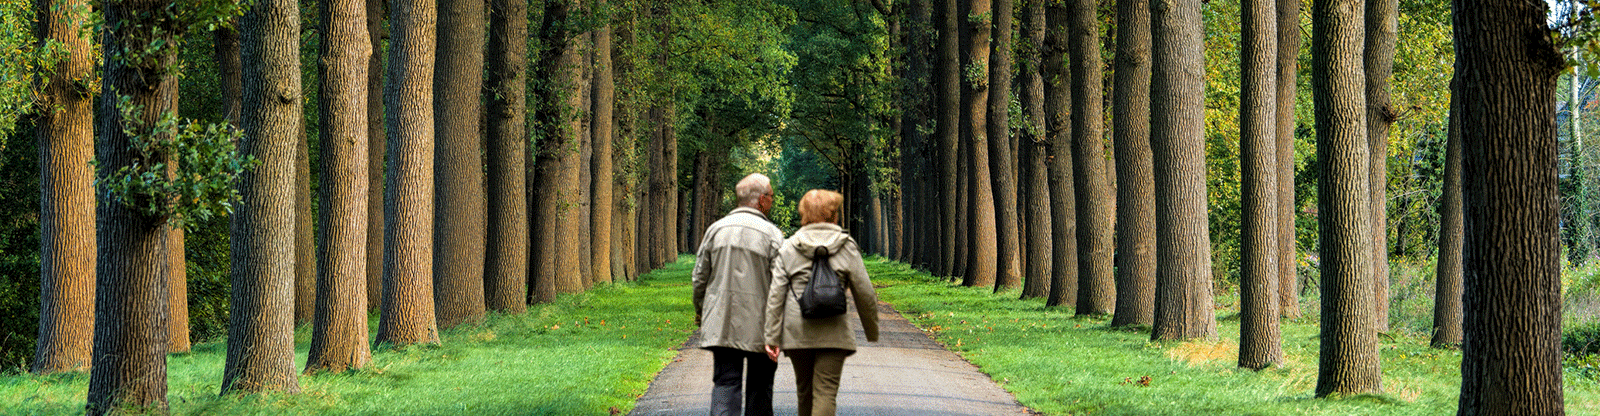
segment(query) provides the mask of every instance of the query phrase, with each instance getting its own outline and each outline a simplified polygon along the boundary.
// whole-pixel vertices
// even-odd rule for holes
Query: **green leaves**
[[[239,200],[240,195],[233,185],[241,174],[260,163],[254,157],[239,154],[235,146],[243,133],[226,123],[202,123],[194,120],[180,119],[170,112],[164,112],[154,124],[148,126],[138,120],[143,107],[131,104],[129,96],[119,96],[117,108],[121,115],[123,133],[127,134],[136,155],[134,163],[109,172],[102,169],[97,176],[97,186],[107,202],[123,204],[145,215],[168,218],[187,225],[232,212],[234,202]],[[177,163],[175,168],[168,168],[171,163]]]

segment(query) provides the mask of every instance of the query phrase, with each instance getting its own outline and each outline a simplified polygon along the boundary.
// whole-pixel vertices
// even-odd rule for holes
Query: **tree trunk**
[[[1047,32],[1044,40],[1043,61],[1045,144],[1048,155],[1048,181],[1052,237],[1051,243],[1053,263],[1047,306],[1062,306],[1074,301],[1078,291],[1079,271],[1077,241],[1077,229],[1071,135],[1072,131],[1070,73],[1065,60],[1069,47],[1070,11],[1065,2],[1051,2],[1045,6]]]
[[[1076,192],[1076,206],[1078,229],[1079,284],[1075,312],[1079,316],[1108,314],[1114,311],[1116,295],[1113,268],[1113,236],[1114,196],[1106,179],[1105,157],[1103,143],[1103,79],[1099,31],[1100,25],[1096,10],[1096,0],[1074,0],[1069,6],[1072,10],[1068,36],[1072,61],[1072,130],[1074,179]]]
[[[1279,223],[1278,235],[1279,303],[1282,317],[1296,318],[1301,315],[1296,265],[1297,261],[1295,216],[1297,211],[1294,186],[1295,166],[1295,112],[1298,66],[1301,45],[1300,0],[1280,0],[1277,5],[1278,53],[1277,57],[1276,138]]]
[[[321,144],[317,253],[317,296],[312,338],[304,373],[339,372],[367,367],[371,360],[368,336],[366,293],[367,187],[367,95],[365,90],[372,50],[365,38],[366,8],[362,0],[326,0],[321,3],[320,80],[319,111]]]
[[[1019,84],[1019,102],[1024,114],[1024,125],[1019,132],[1019,202],[1022,206],[1024,264],[1022,299],[1048,297],[1052,272],[1051,216],[1047,158],[1048,144],[1045,132],[1045,84],[1042,68],[1047,26],[1045,20],[1045,0],[1024,0],[1022,13],[1024,17],[1020,25],[1022,45],[1018,50],[1021,80]]]
[[[488,44],[487,89],[484,99],[488,103],[487,132],[488,153],[487,208],[489,223],[486,246],[485,299],[487,309],[513,314],[526,311],[529,242],[526,179],[527,148],[525,134],[526,104],[526,45],[528,37],[527,0],[491,0]]]
[[[930,187],[928,179],[933,160],[929,157],[934,154],[929,144],[927,129],[932,121],[930,107],[932,103],[932,71],[933,34],[930,0],[912,0],[907,3],[902,32],[905,49],[906,70],[903,75],[902,94],[905,100],[902,105],[903,113],[898,131],[904,139],[899,161],[902,179],[898,210],[902,214],[903,230],[897,251],[903,261],[923,270],[932,270],[932,253],[937,250],[937,237],[928,233],[938,226],[937,207],[932,204],[932,199],[925,197]]]
[[[1277,179],[1276,102],[1277,86],[1276,75],[1277,31],[1276,0],[1245,0],[1242,5],[1241,65],[1240,146],[1242,178],[1241,191],[1242,209],[1240,299],[1241,309],[1239,367],[1257,370],[1281,363],[1283,359],[1279,322],[1278,259],[1280,252],[1276,249],[1280,212],[1277,207]]]
[[[300,26],[298,4],[290,0],[272,0],[255,3],[241,18],[241,48],[243,67],[243,98],[241,154],[255,157],[261,164],[239,176],[240,201],[233,217],[231,236],[231,279],[227,355],[221,388],[222,393],[276,391],[297,392],[299,388],[294,361],[294,339],[296,275],[296,168],[302,110],[302,95],[299,53]]]
[[[432,93],[437,11],[435,2],[427,0],[395,0],[389,9],[393,34],[390,40],[385,92],[387,142],[384,202],[385,206],[383,291],[379,328],[374,342],[399,347],[412,344],[435,344],[439,342],[433,295],[432,264],[434,205],[434,129]]]
[[[485,313],[485,208],[482,141],[480,126],[481,98],[483,83],[485,36],[485,0],[445,0],[439,2],[438,48],[433,87],[435,133],[434,176],[434,252],[433,273],[436,316],[439,326],[444,328],[481,321]]]
[[[576,226],[572,255],[579,270],[580,291],[587,291],[594,283],[593,266],[589,260],[592,253],[592,233],[593,189],[592,163],[593,157],[592,124],[592,64],[593,60],[592,31],[578,33],[576,40],[579,53],[578,78],[574,91],[578,98],[578,123],[575,132],[578,137],[578,154],[575,160],[578,177],[575,212],[572,219]],[[591,11],[588,7],[590,0],[575,0],[575,7],[584,28],[590,28]]]
[[[987,85],[994,86],[988,89],[986,130],[991,182],[996,239],[979,241],[995,241],[996,256],[995,291],[1018,288],[1021,284],[1021,260],[1016,179],[1014,170],[1015,156],[1010,144],[1009,107],[1011,98],[1013,33],[1012,22],[1015,7],[1012,0],[994,0],[990,15],[993,19],[990,55]]]
[[[1369,174],[1371,198],[1373,274],[1376,329],[1379,333],[1387,333],[1389,329],[1389,280],[1387,214],[1387,168],[1388,138],[1390,126],[1398,115],[1390,104],[1389,81],[1393,66],[1397,33],[1398,0],[1365,0],[1365,25],[1366,35],[1364,48],[1366,132],[1370,159]]]
[[[1462,90],[1457,77],[1452,83],[1452,97],[1448,127],[1442,196],[1439,211],[1440,223],[1436,265],[1434,324],[1431,346],[1435,348],[1459,348],[1463,340],[1463,262],[1463,216],[1462,183],[1461,115],[1464,109],[1461,97]]]
[[[1149,0],[1118,0],[1117,7],[1116,57],[1114,64],[1113,107],[1118,114],[1113,119],[1113,140],[1115,148],[1117,184],[1115,232],[1116,236],[1115,275],[1117,298],[1112,327],[1153,325],[1157,265],[1155,249],[1156,243],[1153,164],[1150,141],[1150,99],[1151,45]]]
[[[592,118],[591,127],[592,157],[591,224],[591,259],[593,280],[597,283],[608,283],[613,281],[614,273],[611,269],[611,258],[614,218],[613,117],[615,95],[611,54],[612,32],[608,21],[599,25],[593,33],[593,56],[591,98]],[[593,8],[605,16],[609,16],[607,0],[596,0]]]
[[[386,231],[385,200],[385,156],[387,139],[384,108],[387,88],[384,81],[385,70],[383,49],[388,32],[383,23],[387,0],[366,0],[367,27],[372,53],[368,63],[367,98],[368,153],[367,232],[366,269],[368,309],[381,306],[384,279],[383,275]]]
[[[1462,193],[1465,232],[1463,241],[1464,335],[1459,415],[1564,415],[1561,341],[1562,299],[1557,166],[1558,150],[1553,101],[1556,77],[1566,64],[1546,25],[1547,4],[1461,0],[1454,1],[1454,22],[1461,107]]]
[[[182,226],[168,227],[165,239],[167,254],[167,263],[166,273],[168,300],[168,353],[182,353],[191,351],[191,344],[189,325],[187,278],[186,267],[185,232]],[[168,164],[169,177],[175,177],[177,163]],[[173,104],[173,108],[177,108],[177,104]]]
[[[168,338],[165,236],[166,218],[149,216],[129,207],[144,201],[107,201],[97,201],[96,270],[94,333],[86,414],[99,415],[130,407],[163,414],[167,408],[166,358]],[[100,113],[108,116],[97,118],[96,168],[114,171],[126,166],[163,162],[143,158],[133,147],[124,127],[132,127],[147,135],[163,113],[175,111],[169,98],[176,93],[176,74],[164,69],[176,63],[175,29],[160,16],[167,3],[151,0],[106,3],[101,10],[107,28],[128,27],[126,31],[105,30],[101,33],[102,55],[107,57],[101,78]],[[115,58],[142,49],[153,42],[162,43],[142,65]],[[128,104],[141,107],[137,120],[126,120],[118,110],[119,95],[128,97]]]
[[[295,212],[294,233],[295,256],[294,261],[294,298],[293,309],[295,326],[310,322],[315,314],[316,287],[316,278],[317,274],[313,224],[315,219],[311,210],[309,148],[303,117],[296,117],[295,122],[295,140],[294,207]]]
[[[613,279],[632,281],[639,272],[636,264],[637,216],[640,200],[634,196],[638,186],[638,173],[640,169],[634,156],[638,147],[637,122],[640,115],[636,91],[629,87],[636,85],[637,73],[632,52],[639,48],[636,36],[638,13],[623,11],[612,20],[618,22],[614,36],[615,46],[612,53],[614,81],[621,85],[621,89],[614,89],[617,104],[613,116],[615,128],[612,138],[614,145],[612,154],[616,185],[613,202],[616,214],[614,233],[616,240],[612,244]],[[622,3],[616,10],[627,10],[632,3]]]
[[[535,77],[542,81],[534,92],[540,103],[535,114],[535,125],[542,131],[538,145],[535,184],[534,251],[533,260],[535,300],[540,303],[553,301],[556,294],[578,292],[584,289],[578,263],[578,239],[588,237],[578,235],[579,173],[579,130],[582,124],[575,112],[580,110],[582,99],[578,94],[582,63],[577,34],[571,33],[568,19],[576,19],[577,5],[567,0],[547,1],[540,37],[544,45]]]
[[[96,258],[94,170],[90,163],[94,156],[94,118],[91,94],[75,85],[88,81],[94,70],[90,40],[81,30],[89,15],[88,0],[36,1],[37,35],[41,49],[46,42],[58,44],[66,53],[50,73],[40,75],[39,98],[37,123],[41,195],[40,219],[40,296],[39,329],[35,353],[30,371],[39,375],[89,369],[93,344]]]
[[[1163,97],[1151,101],[1151,139],[1156,205],[1157,253],[1157,281],[1152,340],[1211,339],[1216,338],[1216,323],[1213,305],[1211,266],[1205,183],[1203,28],[1199,0],[1156,0],[1151,4],[1152,26],[1152,57],[1151,97]]]
[[[968,245],[967,262],[963,285],[967,286],[989,288],[995,286],[998,270],[997,247],[990,243],[998,240],[994,192],[991,180],[991,173],[987,129],[987,106],[990,79],[985,75],[994,70],[990,65],[991,5],[990,0],[973,0],[967,4],[962,34],[964,38],[963,68],[981,68],[983,73],[967,76],[963,79],[962,100],[963,117],[961,123],[966,144],[965,155],[970,174],[967,178],[969,189],[960,196],[967,199],[970,218],[966,239]],[[1008,88],[1004,84],[998,88]]]
[[[956,214],[958,208],[959,152],[961,112],[960,108],[961,88],[959,21],[962,21],[957,0],[938,0],[935,19],[939,28],[936,50],[935,90],[937,117],[935,121],[937,146],[939,158],[938,181],[940,188],[940,261],[935,264],[935,274],[943,276],[953,276],[963,273],[956,269],[959,241],[966,235],[956,233],[961,215]]]
[[[1366,141],[1361,41],[1364,35],[1359,1],[1336,0],[1313,3],[1313,94],[1316,107],[1317,159],[1321,169],[1318,188],[1318,205],[1322,287],[1319,372],[1316,395],[1369,393],[1381,391],[1381,369],[1378,352],[1373,286],[1369,191],[1369,147]]]

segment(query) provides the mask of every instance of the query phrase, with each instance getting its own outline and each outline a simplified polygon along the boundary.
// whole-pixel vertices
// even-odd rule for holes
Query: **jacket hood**
[[[809,259],[813,258],[817,247],[826,247],[827,253],[831,255],[841,252],[851,238],[839,225],[824,222],[807,225],[797,230],[791,239],[794,243],[797,250],[801,255]]]

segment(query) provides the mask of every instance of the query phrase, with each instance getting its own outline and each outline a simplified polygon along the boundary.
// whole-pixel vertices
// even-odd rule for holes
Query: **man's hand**
[[[781,351],[780,347],[772,345],[766,345],[765,348],[768,357],[776,363],[779,359]]]

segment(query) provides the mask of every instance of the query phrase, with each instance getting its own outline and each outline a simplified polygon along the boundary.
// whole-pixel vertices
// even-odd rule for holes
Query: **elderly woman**
[[[811,190],[801,198],[799,208],[803,226],[784,242],[772,264],[773,277],[766,301],[765,347],[769,356],[775,360],[782,351],[790,357],[794,367],[798,397],[798,415],[834,415],[844,360],[856,350],[853,330],[845,314],[815,319],[802,317],[798,299],[810,280],[816,249],[823,246],[829,256],[829,264],[837,273],[842,283],[852,295],[868,342],[877,342],[878,333],[875,292],[864,266],[859,246],[837,223],[843,198],[839,193],[826,190]]]

